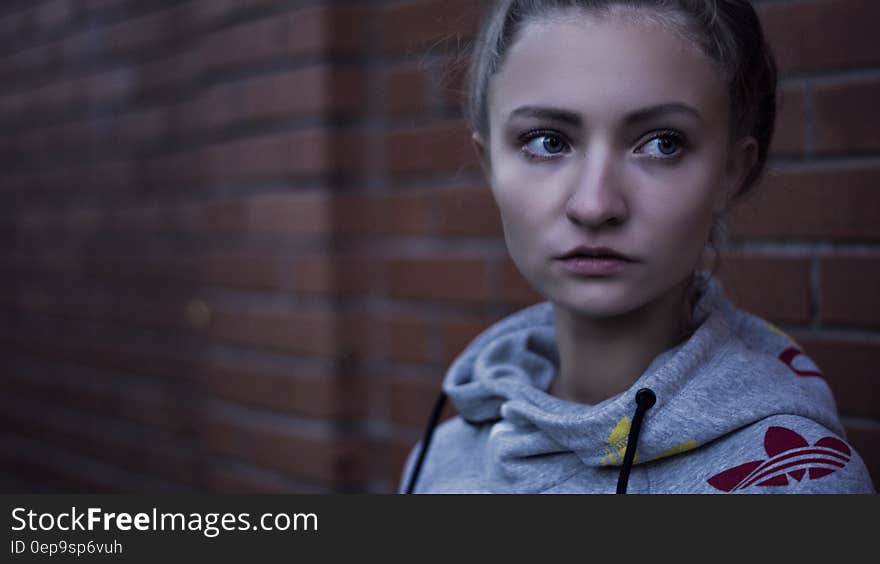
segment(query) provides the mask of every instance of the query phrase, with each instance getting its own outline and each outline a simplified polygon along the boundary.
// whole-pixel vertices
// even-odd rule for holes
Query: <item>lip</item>
[[[619,273],[633,262],[615,258],[574,257],[575,258],[561,259],[561,264],[563,268],[575,274],[585,276],[605,276]]]
[[[618,273],[625,269],[629,264],[636,262],[634,259],[607,247],[595,247],[579,246],[562,255],[557,257],[564,269],[575,274],[583,276],[605,276]]]
[[[557,258],[562,260],[566,260],[582,258],[599,259],[613,259],[626,262],[634,262],[636,260],[611,248],[605,247],[592,247],[581,245],[570,250]]]

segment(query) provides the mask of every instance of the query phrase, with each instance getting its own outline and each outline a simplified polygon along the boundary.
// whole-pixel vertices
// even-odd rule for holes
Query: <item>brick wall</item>
[[[4,3],[0,15],[0,203],[0,353],[4,394],[0,399],[0,485],[4,491],[393,491],[406,453],[421,433],[448,363],[482,327],[539,299],[522,281],[506,255],[496,211],[473,155],[459,104],[466,49],[484,4],[478,0],[340,1],[276,0],[102,1],[36,0]],[[880,413],[874,367],[880,362],[880,209],[876,187],[880,166],[875,93],[880,87],[880,50],[867,27],[880,13],[872,0],[756,1],[781,63],[785,98],[768,180],[754,201],[734,218],[735,253],[725,258],[724,281],[739,304],[776,322],[800,341],[823,368],[836,394],[850,437],[880,480]]]

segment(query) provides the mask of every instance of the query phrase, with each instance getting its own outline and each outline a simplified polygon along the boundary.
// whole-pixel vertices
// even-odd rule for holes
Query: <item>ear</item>
[[[487,179],[490,178],[489,149],[485,140],[477,132],[473,132],[472,137],[472,142],[480,162],[481,167]]]
[[[756,164],[758,157],[758,144],[753,136],[748,136],[739,140],[732,146],[726,163],[722,185],[717,195],[714,210],[720,212],[726,209],[734,198],[739,192],[748,174]]]

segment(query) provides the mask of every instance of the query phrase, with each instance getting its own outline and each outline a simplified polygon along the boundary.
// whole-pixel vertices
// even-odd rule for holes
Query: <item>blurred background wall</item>
[[[468,48],[485,5],[478,0],[339,1],[291,0],[10,0],[0,8],[0,489],[5,492],[390,492],[395,490],[404,458],[423,430],[447,364],[483,327],[540,298],[523,283],[506,254],[497,213],[473,155],[460,104]],[[768,178],[755,198],[735,214],[733,251],[724,258],[723,281],[739,305],[777,323],[800,342],[823,370],[836,395],[849,437],[880,483],[880,244],[880,44],[873,33],[880,6],[875,0],[755,1],[781,64],[784,100]]]

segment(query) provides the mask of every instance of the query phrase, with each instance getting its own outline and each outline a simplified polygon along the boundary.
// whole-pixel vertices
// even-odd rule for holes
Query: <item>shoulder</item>
[[[864,461],[846,440],[813,420],[796,415],[777,415],[763,419],[728,436],[716,445],[707,481],[716,491],[739,493],[876,493]]]
[[[438,490],[442,482],[453,476],[458,481],[479,475],[482,467],[481,443],[485,440],[485,434],[491,425],[475,425],[464,420],[459,415],[447,420],[436,427],[417,478],[415,492],[420,493]],[[405,493],[422,448],[424,437],[412,447],[407,457],[398,492]],[[456,488],[461,489],[463,484],[459,483]]]

